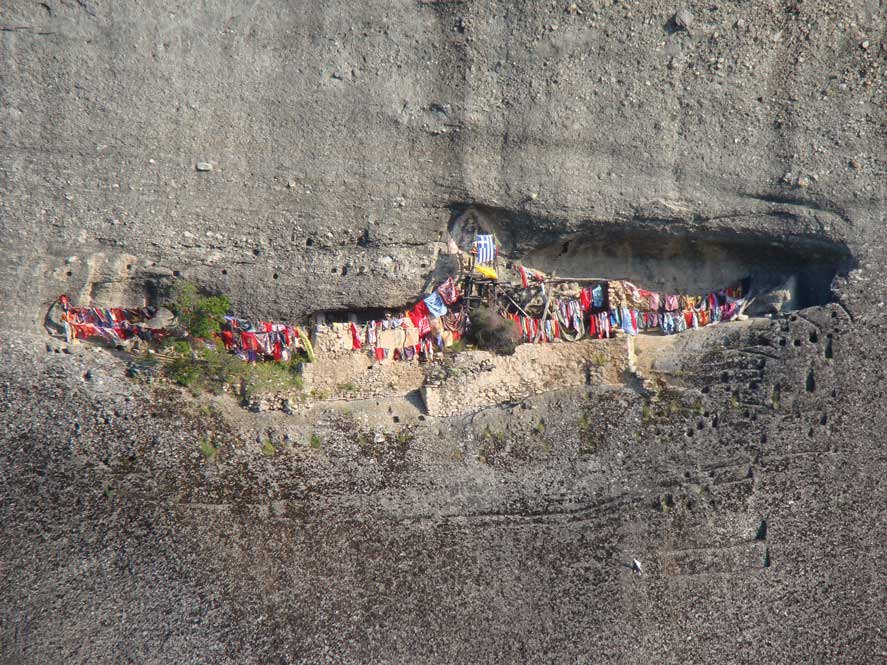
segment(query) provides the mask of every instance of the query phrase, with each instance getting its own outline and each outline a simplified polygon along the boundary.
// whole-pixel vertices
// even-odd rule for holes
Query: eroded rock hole
[[[809,335],[809,341],[812,343],[818,343],[818,336],[816,332],[811,332]]]
[[[306,246],[308,247],[312,247],[314,244],[314,240],[311,238],[307,238],[306,241]]]
[[[833,359],[834,355],[833,348],[833,343],[832,339],[827,339],[825,344],[824,357],[827,359]]]
[[[767,519],[762,519],[759,525],[755,536],[755,540],[760,541],[765,541],[767,538]]]
[[[808,372],[806,378],[805,384],[805,388],[807,392],[814,392],[816,389],[816,385],[814,371],[812,368]]]
[[[348,323],[352,321],[376,321],[385,319],[386,315],[394,311],[406,311],[410,309],[410,305],[405,305],[399,308],[395,307],[377,308],[370,307],[360,308],[350,308],[339,310],[327,310],[314,313],[314,317],[318,322],[327,323]],[[334,272],[338,270],[333,269]]]

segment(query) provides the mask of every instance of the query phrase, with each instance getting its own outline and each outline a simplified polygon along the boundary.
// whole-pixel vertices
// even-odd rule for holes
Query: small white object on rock
[[[870,46],[870,42],[868,40],[864,40],[860,45],[863,50],[867,50]]]
[[[213,170],[213,165],[208,162],[196,162],[196,170],[200,172],[207,172]]]
[[[810,179],[805,176],[799,176],[797,180],[797,186],[800,188],[807,188],[810,184]]]

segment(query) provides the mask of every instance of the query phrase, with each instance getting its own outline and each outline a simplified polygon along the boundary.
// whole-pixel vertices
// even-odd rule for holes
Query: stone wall
[[[315,363],[305,364],[303,371],[304,388],[314,399],[339,398],[364,398],[390,396],[401,396],[420,388],[425,381],[426,369],[416,361],[395,361],[390,359],[380,362],[376,361],[366,351],[350,351],[345,355],[334,357],[319,357]]]
[[[521,344],[512,356],[497,356],[485,351],[472,351],[459,354],[451,364],[434,372],[421,391],[429,416],[451,416],[474,411],[489,405],[520,401],[530,396],[553,390],[589,384],[615,385],[623,382],[625,373],[629,368],[629,338],[618,337],[607,340],[582,340],[574,343],[560,342],[549,344]]]
[[[401,396],[420,388],[425,380],[426,368],[417,361],[396,361],[389,359],[378,361],[366,350],[357,351],[352,349],[352,339],[349,323],[334,322],[315,326],[312,336],[317,362],[306,363],[303,370],[304,389],[315,399],[340,398],[361,398]]]

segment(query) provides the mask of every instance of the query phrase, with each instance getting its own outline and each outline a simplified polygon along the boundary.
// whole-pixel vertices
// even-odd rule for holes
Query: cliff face
[[[413,2],[119,3],[49,0],[0,6],[0,234],[0,463],[0,653],[5,661],[406,662],[875,662],[887,652],[885,574],[875,563],[885,555],[885,313],[884,10],[874,2],[733,2],[674,5],[658,2]],[[313,312],[403,305],[414,300],[438,266],[447,232],[469,236],[478,228],[496,231],[506,253],[564,273],[623,270],[653,287],[698,288],[747,271],[802,276],[811,306],[777,320],[691,333],[653,370],[663,386],[652,396],[636,386],[570,389],[461,418],[416,420],[406,431],[381,425],[386,406],[363,405],[363,421],[336,410],[292,418],[209,409],[127,380],[119,361],[99,353],[47,353],[42,316],[59,293],[103,304],[151,301],[158,281],[185,277],[229,294],[243,314],[292,319]],[[210,463],[196,449],[208,437],[220,446]],[[280,449],[272,458],[261,453],[267,438]],[[644,565],[639,576],[623,565],[634,557]]]

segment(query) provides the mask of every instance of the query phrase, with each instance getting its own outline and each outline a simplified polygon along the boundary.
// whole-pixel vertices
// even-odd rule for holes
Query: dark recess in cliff
[[[669,220],[633,219],[622,221],[590,221],[575,225],[526,213],[481,206],[459,206],[449,227],[450,233],[461,247],[469,246],[477,232],[496,233],[502,256],[562,277],[595,277],[632,280],[644,288],[690,294],[705,293],[747,277],[752,278],[752,291],[758,293],[786,288],[790,293],[789,310],[825,304],[832,300],[831,285],[836,275],[845,275],[856,266],[856,261],[845,243],[822,234],[818,236],[727,228],[708,228],[700,223]]]

